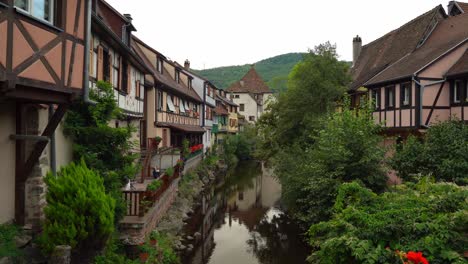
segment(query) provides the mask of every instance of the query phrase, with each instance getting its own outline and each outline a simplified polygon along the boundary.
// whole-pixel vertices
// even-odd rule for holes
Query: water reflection
[[[204,194],[199,206],[194,213],[185,229],[185,233],[189,235],[190,243],[195,246],[192,252],[186,256],[184,263],[200,264],[263,263],[273,264],[292,263],[305,263],[308,251],[299,230],[293,225],[288,217],[280,208],[281,186],[272,175],[270,170],[260,163],[252,162],[243,162],[235,170],[219,182]]]

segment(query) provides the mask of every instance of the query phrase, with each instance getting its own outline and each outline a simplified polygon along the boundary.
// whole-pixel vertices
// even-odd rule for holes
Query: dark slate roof
[[[257,72],[254,67],[253,65],[251,68],[241,80],[236,82],[230,86],[227,90],[227,91],[237,93],[251,93],[255,94],[268,93],[272,93],[272,92]]]
[[[452,68],[448,71],[446,75],[449,76],[455,76],[461,74],[468,73],[468,49],[467,49],[464,54]]]
[[[139,46],[134,44],[132,47],[136,53],[150,70],[152,74],[158,83],[162,84],[169,90],[179,95],[182,95],[202,104],[202,100],[193,88],[188,88],[181,84],[176,82],[166,70],[163,66],[163,74],[157,71],[154,64],[150,62],[148,58],[144,54],[144,53]],[[137,42],[148,48],[157,54],[161,54],[159,52],[155,51],[143,42],[137,38],[133,36],[133,42]],[[168,63],[165,60],[164,63]]]
[[[424,45],[393,64],[364,84],[367,85],[373,85],[394,80],[396,80],[411,76],[417,73],[437,59],[452,49],[460,45],[468,40],[468,13],[464,13],[456,16],[450,17],[440,22],[426,41]]]
[[[355,64],[351,70],[353,81],[350,87],[353,90],[357,89],[377,74],[416,49],[430,32],[434,24],[434,20],[442,20],[446,15],[443,7],[440,5],[412,20],[399,28],[390,32],[378,39],[368,44],[363,46],[360,54]]]

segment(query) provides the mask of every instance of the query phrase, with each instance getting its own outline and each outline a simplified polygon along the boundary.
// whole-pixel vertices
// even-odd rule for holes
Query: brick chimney
[[[362,48],[362,39],[361,39],[358,34],[354,39],[353,37],[353,66],[354,66],[358,59]]]
[[[187,58],[184,63],[184,69],[189,70],[190,68],[190,62]]]

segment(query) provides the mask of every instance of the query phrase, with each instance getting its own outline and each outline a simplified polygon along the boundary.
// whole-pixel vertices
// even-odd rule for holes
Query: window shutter
[[[113,56],[116,56],[114,55],[109,54],[108,59],[109,57],[109,83],[113,84],[112,85],[112,87],[114,87],[113,80]]]
[[[129,64],[127,67],[127,93],[128,94],[130,94],[131,90],[131,68]]]
[[[122,56],[120,56],[119,61],[119,69],[120,73],[119,75],[118,84],[119,90],[122,90],[123,87],[122,86],[123,71],[123,67]]]
[[[100,45],[98,48],[98,52],[97,73],[97,80],[103,80],[103,49]]]
[[[135,93],[137,98],[140,98],[140,91],[141,93],[140,88],[140,81],[138,80],[136,81],[135,90],[136,88],[136,93]]]

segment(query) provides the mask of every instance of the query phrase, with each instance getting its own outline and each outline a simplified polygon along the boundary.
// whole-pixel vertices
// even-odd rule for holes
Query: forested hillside
[[[255,63],[255,67],[256,69],[271,89],[275,91],[284,91],[286,88],[287,78],[292,68],[300,61],[301,61],[304,53],[288,53],[263,60]],[[244,74],[248,71],[251,65],[249,64],[244,64],[246,65],[221,67],[203,70],[197,70],[197,72],[214,83],[219,88],[226,89],[234,82],[242,78]]]

